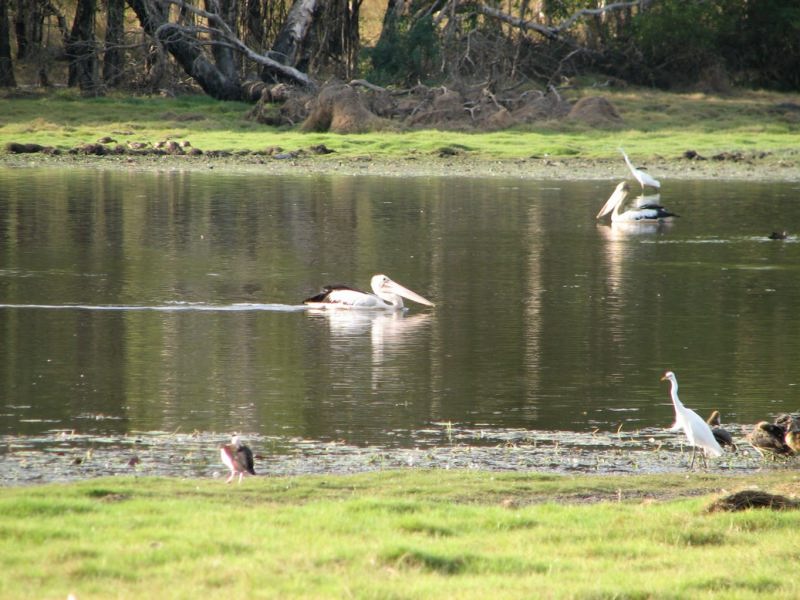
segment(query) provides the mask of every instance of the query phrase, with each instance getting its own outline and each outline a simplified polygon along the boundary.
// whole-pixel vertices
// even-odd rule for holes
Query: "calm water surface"
[[[796,236],[780,242],[766,239],[771,230],[800,231],[799,184],[664,180],[661,202],[682,216],[673,225],[626,230],[595,223],[594,215],[616,186],[614,181],[541,182],[507,179],[307,177],[74,170],[0,169],[0,435],[8,441],[62,433],[112,437],[150,431],[210,434],[239,430],[259,439],[336,441],[353,447],[414,448],[464,431],[472,444],[485,435],[491,444],[508,431],[610,432],[668,427],[673,421],[667,386],[658,380],[666,368],[677,372],[683,401],[703,415],[718,408],[728,423],[745,424],[800,408],[800,245]],[[434,309],[411,304],[405,315],[314,313],[297,305],[328,282],[368,286],[370,277],[381,271],[437,303]]]

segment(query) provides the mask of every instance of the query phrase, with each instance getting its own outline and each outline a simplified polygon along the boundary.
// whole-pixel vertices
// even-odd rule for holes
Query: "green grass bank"
[[[0,489],[0,596],[4,598],[111,598],[490,598],[797,598],[800,594],[796,541],[800,511],[755,509],[738,512],[707,512],[710,501],[729,492],[755,487],[775,493],[796,494],[800,488],[798,471],[776,467],[754,475],[733,477],[698,472],[655,476],[564,476],[530,473],[500,473],[405,470],[346,476],[312,476],[293,478],[248,478],[241,486],[220,481],[143,478],[105,478],[72,484]]]
[[[727,97],[698,94],[671,94],[649,90],[570,90],[572,99],[591,94],[603,95],[615,105],[623,122],[598,128],[576,120],[543,121],[509,130],[482,133],[449,131],[388,131],[351,135],[300,132],[297,128],[270,128],[245,119],[250,105],[215,101],[203,96],[172,98],[112,97],[83,99],[70,91],[0,97],[0,164],[24,164],[34,160],[51,162],[57,158],[10,155],[4,150],[9,142],[51,145],[63,151],[109,136],[121,144],[188,139],[194,148],[242,154],[223,163],[227,168],[247,167],[261,168],[289,161],[274,160],[264,154],[254,157],[243,154],[280,148],[291,152],[322,144],[336,152],[325,156],[304,156],[301,161],[312,171],[337,171],[349,164],[356,173],[368,170],[390,174],[421,170],[427,174],[508,174],[524,176],[609,177],[625,175],[617,148],[623,146],[637,162],[646,164],[661,176],[723,176],[745,172],[744,177],[790,178],[800,170],[800,95],[740,91]],[[204,167],[208,158],[169,157],[156,160],[107,157],[91,159],[107,167],[134,162],[142,166]],[[680,157],[690,149],[710,160],[691,162]],[[721,162],[710,159],[721,153],[737,154],[737,159]]]

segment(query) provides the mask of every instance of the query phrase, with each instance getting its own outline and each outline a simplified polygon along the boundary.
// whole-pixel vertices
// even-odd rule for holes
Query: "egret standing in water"
[[[230,471],[230,475],[225,483],[230,483],[234,477],[238,474],[240,484],[245,474],[255,475],[253,454],[250,448],[242,443],[238,435],[234,434],[231,439],[231,444],[220,445],[220,457],[223,463]]]
[[[640,184],[643,190],[647,186],[660,189],[660,182],[644,171],[633,166],[627,155],[623,149],[619,148],[629,169],[633,176]]]
[[[703,461],[707,468],[706,455],[718,457],[724,453],[716,440],[710,427],[697,413],[685,407],[678,397],[678,383],[675,374],[671,371],[667,371],[660,381],[669,381],[671,385],[671,397],[675,411],[675,428],[683,430],[689,443],[693,448],[690,468],[693,468],[697,447],[701,448],[703,452]]]

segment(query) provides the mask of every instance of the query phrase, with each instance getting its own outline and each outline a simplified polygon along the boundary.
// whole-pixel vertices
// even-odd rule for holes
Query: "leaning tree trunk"
[[[105,47],[103,63],[103,80],[106,86],[113,87],[119,84],[122,78],[124,55],[123,47],[124,37],[124,17],[125,5],[124,0],[107,0],[107,23],[105,41]]]
[[[0,87],[15,87],[16,83],[14,75],[11,53],[10,37],[8,13],[8,0],[0,0]]]
[[[169,4],[150,0],[128,0],[128,4],[135,12],[145,32],[162,45],[165,50],[171,54],[189,76],[193,78],[208,95],[220,100],[240,100],[242,93],[241,86],[238,81],[228,77],[207,58],[198,40],[188,34],[183,26],[169,22]]]
[[[204,50],[205,46],[222,44],[235,50],[244,57],[264,67],[264,71],[305,87],[313,87],[314,83],[307,75],[290,65],[282,64],[270,55],[260,54],[243,43],[218,11],[212,13],[180,0],[127,0],[139,18],[145,32],[159,43],[201,87],[209,95],[220,100],[239,100],[250,96],[224,55],[212,50],[210,54]],[[173,4],[179,6],[182,11],[200,19],[197,25],[177,23],[169,21],[169,6]],[[218,66],[210,57],[224,61]],[[203,32],[214,39],[201,36],[197,32]]]
[[[75,17],[66,50],[69,63],[69,70],[68,85],[73,86],[77,85],[84,94],[95,94],[99,92],[98,75],[98,64],[96,48],[95,30],[96,0],[78,0]]]

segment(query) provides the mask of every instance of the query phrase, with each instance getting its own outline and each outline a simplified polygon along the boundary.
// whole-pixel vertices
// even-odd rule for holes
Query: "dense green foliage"
[[[765,0],[761,2],[747,2],[740,0],[711,0],[704,2],[689,0],[664,0],[637,14],[618,40],[620,72],[625,78],[638,83],[655,85],[664,88],[682,87],[701,82],[715,84],[720,77],[735,84],[784,90],[798,89],[800,85],[800,4],[792,0]]]
[[[385,85],[395,83],[407,85],[419,82],[428,82],[434,74],[440,53],[438,36],[431,18],[430,17],[413,21],[402,18],[393,20],[384,30],[380,39],[373,49],[367,49],[366,55],[369,60],[371,69],[368,75],[371,80],[378,84]]]

